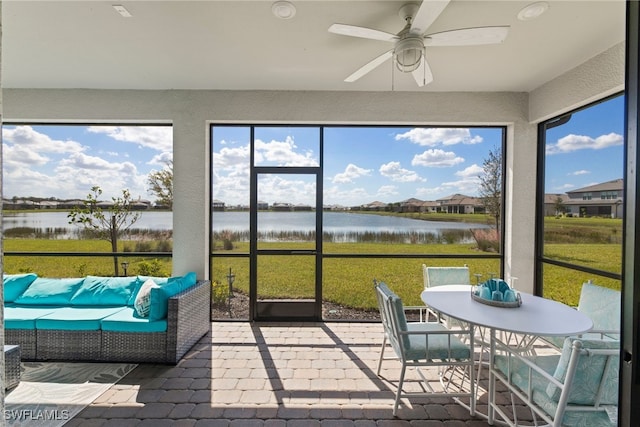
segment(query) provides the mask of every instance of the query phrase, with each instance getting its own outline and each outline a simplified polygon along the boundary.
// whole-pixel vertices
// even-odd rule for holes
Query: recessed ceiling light
[[[524,21],[531,20],[539,17],[549,9],[549,3],[543,1],[539,2],[533,3],[521,9],[517,15],[517,19]]]
[[[294,17],[296,13],[296,9],[294,5],[287,1],[277,1],[273,3],[271,9],[274,16],[280,19],[290,19]]]
[[[122,5],[113,5],[113,8],[123,17],[128,18],[132,17],[131,13]]]

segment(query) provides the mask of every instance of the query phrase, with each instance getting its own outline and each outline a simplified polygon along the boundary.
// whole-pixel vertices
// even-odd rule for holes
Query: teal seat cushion
[[[14,302],[18,304],[31,305],[56,305],[60,306],[69,305],[71,299],[83,282],[85,278],[45,278],[37,277],[29,286]]]
[[[170,278],[167,283],[157,288],[152,288],[150,294],[151,303],[149,313],[149,320],[159,320],[167,317],[168,309],[168,300],[173,296],[183,291],[196,284],[196,273],[191,272],[183,276],[179,276]]]
[[[58,308],[48,314],[36,319],[36,328],[44,330],[101,330],[101,320],[126,308],[122,306],[116,307],[108,307],[100,306],[94,307],[84,306],[82,307],[64,307]]]
[[[37,277],[37,275],[33,273],[28,273],[24,274],[3,274],[4,298],[4,303],[10,303],[15,301],[33,282]]]
[[[81,285],[71,299],[71,304],[75,306],[115,306],[119,305],[126,306],[129,302],[134,292],[139,285],[137,276],[125,277],[109,277],[87,276]]]
[[[167,328],[167,319],[154,320],[152,321],[145,317],[141,317],[137,315],[135,309],[131,307],[128,307],[101,320],[101,327],[103,331],[124,332],[166,332]]]
[[[10,303],[5,305],[4,310],[4,325],[5,329],[35,329],[36,325],[36,319],[49,314],[59,307],[51,306],[19,306]]]
[[[425,323],[421,324],[408,324],[408,331],[430,332],[429,334],[421,335],[409,335],[407,340],[404,340],[410,344],[405,348],[405,355],[408,360],[423,360],[427,359],[431,360],[454,359],[459,360],[470,359],[472,354],[470,348],[454,335],[448,333],[444,334],[433,333],[436,332],[450,332],[445,326],[440,323]]]

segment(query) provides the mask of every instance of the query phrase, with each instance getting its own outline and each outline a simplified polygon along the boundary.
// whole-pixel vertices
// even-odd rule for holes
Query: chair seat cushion
[[[147,317],[142,317],[137,314],[135,308],[131,307],[128,307],[103,319],[101,323],[102,330],[116,332],[166,332],[167,328],[167,319],[151,320]]]
[[[121,306],[119,307],[69,307],[57,308],[48,314],[36,319],[36,328],[44,330],[101,330],[101,320],[126,308]]]
[[[429,334],[411,334],[405,337],[409,339],[405,341],[405,355],[408,360],[421,360],[428,359],[432,360],[443,359],[457,359],[462,360],[472,358],[472,353],[470,347],[464,343],[442,324],[429,322],[420,324],[412,323],[407,325],[408,332],[429,332]]]

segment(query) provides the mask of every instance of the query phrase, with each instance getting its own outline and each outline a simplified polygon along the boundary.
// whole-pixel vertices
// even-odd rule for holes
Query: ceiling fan
[[[366,64],[345,79],[345,82],[354,82],[385,62],[392,58],[398,70],[407,73],[411,72],[417,84],[421,87],[433,81],[433,76],[425,55],[426,46],[466,46],[502,43],[506,38],[509,26],[494,26],[459,29],[429,34],[425,34],[428,29],[449,4],[450,0],[425,0],[421,3],[409,3],[402,6],[399,11],[400,17],[406,21],[406,25],[399,33],[395,34],[370,28],[345,24],[333,23],[327,31],[337,34],[395,43],[394,47]]]

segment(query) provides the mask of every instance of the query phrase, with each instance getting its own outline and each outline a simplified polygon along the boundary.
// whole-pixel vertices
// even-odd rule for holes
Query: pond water
[[[323,230],[326,235],[339,236],[336,241],[348,241],[353,240],[351,236],[367,233],[380,234],[417,234],[439,236],[451,230],[467,231],[471,229],[488,228],[487,224],[478,224],[419,220],[392,216],[338,212],[323,212]],[[27,212],[23,213],[5,213],[3,217],[3,231],[11,237],[11,230],[20,228],[47,235],[54,238],[68,238],[78,231],[79,227],[68,223],[67,212]],[[314,232],[315,228],[315,212],[258,212],[258,232],[264,235],[301,234]],[[239,235],[248,234],[249,226],[249,212],[213,212],[212,226],[213,232],[230,231]],[[173,229],[173,213],[164,211],[141,212],[141,216],[131,228],[136,230],[155,231],[169,231]]]

